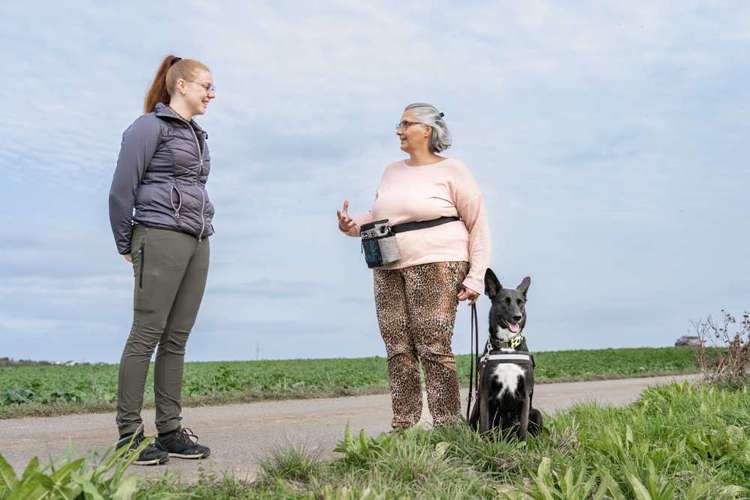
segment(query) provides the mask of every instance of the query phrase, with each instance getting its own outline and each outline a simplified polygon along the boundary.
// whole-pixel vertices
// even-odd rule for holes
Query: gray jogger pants
[[[181,420],[181,393],[185,347],[190,332],[195,321],[205,288],[209,262],[209,239],[200,240],[190,235],[174,231],[158,229],[137,225],[134,229],[131,248],[135,279],[134,290],[134,313],[133,324],[120,361],[116,420],[120,435],[134,432],[142,422],[141,416],[145,383],[152,354],[158,343],[154,374],[154,385],[157,431],[162,434],[177,429]]]

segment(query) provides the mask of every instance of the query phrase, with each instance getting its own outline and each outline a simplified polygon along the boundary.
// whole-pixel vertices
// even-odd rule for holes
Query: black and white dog
[[[525,306],[531,281],[529,277],[525,277],[516,289],[504,289],[493,271],[488,269],[485,275],[485,293],[492,302],[489,314],[489,338],[478,366],[477,387],[476,400],[470,418],[470,424],[482,432],[499,429],[505,434],[513,430],[519,439],[525,439],[528,431],[534,436],[541,430],[543,423],[542,413],[532,407],[534,387],[534,361],[522,332],[526,323],[526,313]]]

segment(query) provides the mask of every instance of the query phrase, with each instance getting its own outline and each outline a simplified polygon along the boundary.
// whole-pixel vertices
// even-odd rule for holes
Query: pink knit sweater
[[[467,167],[459,160],[449,158],[434,164],[419,166],[408,166],[404,160],[393,163],[386,167],[371,210],[367,214],[353,218],[359,226],[377,220],[388,219],[391,225],[408,222],[429,220],[444,216],[459,216],[461,220],[429,228],[396,234],[401,260],[383,269],[395,269],[427,263],[450,261],[466,261],[470,263],[470,269],[463,285],[481,294],[484,289],[484,275],[490,261],[490,236],[485,206],[479,187]],[[348,232],[349,236],[359,236],[359,229]]]

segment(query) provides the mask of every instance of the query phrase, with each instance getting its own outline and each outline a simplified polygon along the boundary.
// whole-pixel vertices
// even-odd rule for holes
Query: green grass
[[[638,402],[624,408],[606,408],[582,404],[549,419],[541,436],[521,442],[476,434],[463,423],[430,431],[418,429],[371,438],[347,432],[337,449],[342,457],[324,462],[299,449],[280,450],[263,463],[258,481],[251,484],[229,478],[204,477],[196,484],[187,485],[170,478],[140,484],[140,498],[177,498],[189,494],[191,498],[287,498],[374,499],[409,498],[440,499],[471,498],[574,499],[697,499],[750,498],[750,390],[725,390],[711,386],[696,387],[685,383],[649,389]]]
[[[373,358],[186,363],[183,390],[184,403],[189,406],[274,399],[283,399],[382,393],[388,391],[386,360],[380,356]],[[0,368],[0,419],[29,415],[54,415],[83,412],[110,411],[115,407],[118,365],[97,364],[70,366],[16,366]],[[542,352],[535,354],[537,364],[536,375],[537,382],[585,380],[685,373],[696,372],[693,350],[684,348],[639,348],[577,351]],[[469,355],[458,355],[457,360],[461,382],[468,381]],[[153,404],[153,382],[150,374],[147,381],[145,399],[147,407]]]
[[[138,489],[138,476],[125,477],[126,470],[139,453],[147,445],[145,441],[137,451],[129,452],[125,447],[118,450],[109,450],[101,456],[94,453],[85,458],[66,459],[56,464],[41,466],[37,457],[32,458],[22,472],[17,473],[0,454],[0,500],[35,499],[39,500],[54,499],[102,499],[127,500],[135,497]]]

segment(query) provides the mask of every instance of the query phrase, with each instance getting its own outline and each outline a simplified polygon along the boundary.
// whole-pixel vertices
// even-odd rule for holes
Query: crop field
[[[353,359],[273,360],[233,362],[186,362],[182,395],[186,405],[201,405],[245,401],[351,395],[388,392],[386,360],[380,357]],[[13,366],[0,368],[0,419],[26,415],[49,415],[93,411],[109,411],[115,407],[118,365],[95,364],[68,366]],[[696,372],[694,353],[690,348],[638,348],[547,352],[535,353],[537,382],[565,381],[631,377]],[[457,360],[461,382],[467,383],[470,364],[469,355],[458,355]],[[146,384],[146,405],[153,404],[153,382],[150,374]]]

